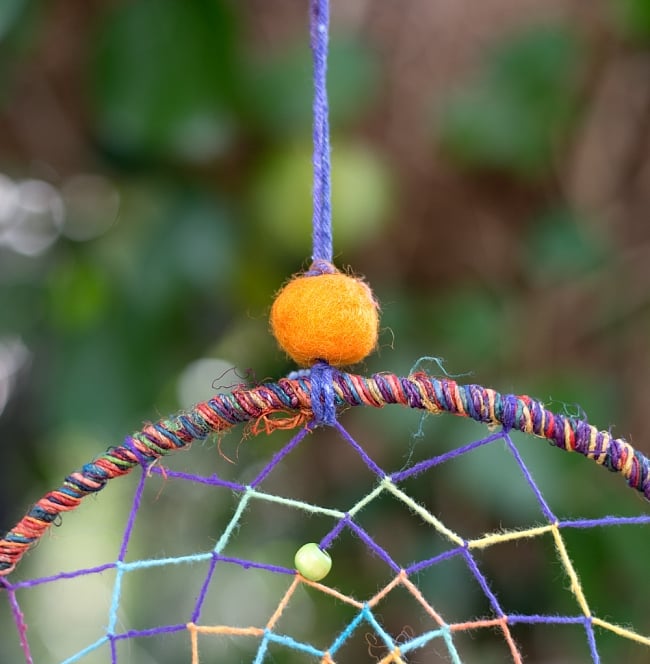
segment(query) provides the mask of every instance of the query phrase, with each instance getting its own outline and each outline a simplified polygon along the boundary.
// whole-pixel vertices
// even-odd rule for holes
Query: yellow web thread
[[[553,531],[554,525],[545,525],[522,530],[509,530],[487,534],[475,539],[469,540],[467,544],[469,549],[484,549],[496,544],[523,539],[536,537],[540,535]]]
[[[593,617],[591,621],[593,625],[597,626],[610,631],[620,636],[639,643],[643,645],[650,646],[650,637],[646,637],[639,634],[633,630],[625,628],[619,625],[601,619],[597,617]]]
[[[570,581],[570,589],[576,598],[583,613],[586,617],[591,617],[591,611],[587,603],[578,575],[568,554],[564,541],[562,537],[557,523],[552,526],[551,534],[552,533],[556,549],[565,571]]]
[[[443,523],[422,506],[402,491],[388,478],[382,480],[381,486],[387,490],[400,500],[413,512],[417,514],[426,522],[432,525],[435,529],[452,542],[459,546],[463,546],[464,540],[453,531],[445,526]]]
[[[253,499],[277,503],[312,514],[319,514],[338,519],[353,517],[384,493],[388,492],[450,542],[470,550],[483,550],[503,543],[540,537],[551,534],[558,559],[569,582],[569,590],[575,598],[581,612],[595,626],[642,645],[650,646],[650,637],[642,635],[632,629],[593,616],[577,572],[571,560],[558,522],[526,528],[487,533],[479,537],[465,540],[400,488],[388,477],[384,477],[373,490],[358,501],[346,512],[266,493],[249,487],[240,500],[247,502]],[[450,640],[453,634],[483,629],[501,630],[514,664],[522,664],[523,660],[516,643],[510,632],[507,615],[494,618],[483,618],[448,624],[442,616],[425,598],[415,583],[411,581],[405,570],[401,570],[366,603],[322,583],[310,581],[296,574],[265,626],[233,627],[225,625],[206,626],[188,623],[187,627],[191,640],[192,664],[200,664],[198,648],[198,635],[249,636],[259,638],[273,630],[290,603],[298,587],[304,585],[359,610],[374,608],[397,587],[405,588],[443,633],[448,633],[447,647],[454,649],[450,652],[453,662],[461,662]],[[396,644],[379,662],[386,664],[407,664],[408,647]],[[326,650],[320,664],[336,664],[336,659]],[[594,434],[589,446],[595,451],[596,439]],[[491,398],[486,406],[492,411],[494,402]],[[240,504],[236,511],[240,517],[244,510]],[[231,521],[229,529],[236,525]]]
[[[494,532],[469,540],[465,544],[470,549],[483,549],[503,543],[538,537],[551,533],[557,554],[570,584],[570,588],[584,616],[590,618],[593,625],[643,645],[650,646],[650,638],[642,635],[633,630],[593,616],[589,607],[578,575],[570,558],[558,522],[552,524],[536,526],[526,529]],[[264,627],[234,627],[225,625],[205,626],[188,623],[187,628],[191,636],[192,664],[200,664],[198,649],[198,634],[262,637],[267,630],[272,630],[288,606],[298,586],[303,584],[358,609],[363,609],[364,603],[324,584],[310,581],[297,574]],[[497,627],[501,629],[515,664],[521,664],[522,658],[508,628],[507,617],[491,619],[480,619],[458,623],[447,624],[442,617],[424,597],[417,586],[409,578],[405,571],[401,570],[390,582],[367,602],[367,606],[374,607],[397,586],[403,586],[439,626],[447,628],[454,633]],[[385,491],[389,492],[451,542],[460,546],[464,544],[463,539],[422,506],[401,490],[388,478],[384,478],[377,487],[354,505],[347,514],[353,517]],[[347,515],[343,512],[313,505],[302,501],[292,500],[251,489],[245,494],[247,498],[279,503],[312,513],[317,513],[340,519]],[[399,647],[395,648],[379,661],[385,663],[406,664]],[[321,660],[321,664],[337,664],[327,652]]]

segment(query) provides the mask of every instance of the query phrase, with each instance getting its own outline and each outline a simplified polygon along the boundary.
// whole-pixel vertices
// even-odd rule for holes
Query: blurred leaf
[[[165,264],[170,265],[169,258],[173,255],[177,270],[176,276],[185,286],[208,293],[212,299],[215,295],[215,288],[229,285],[238,252],[234,245],[232,225],[225,210],[217,202],[198,192],[188,192],[177,198],[168,212],[166,222],[168,226],[163,232],[165,247],[160,248],[160,255],[165,258]]]
[[[528,240],[528,259],[526,265],[531,275],[537,279],[548,281],[568,280],[597,267],[606,259],[606,250],[593,228],[589,228],[584,220],[577,219],[569,209],[557,209],[544,215],[532,225]]]
[[[280,136],[309,134],[312,126],[312,107],[313,87],[311,50],[301,41],[299,45],[293,44],[273,56],[258,60],[251,65],[247,83],[248,111],[254,114],[255,121],[267,130]],[[354,120],[371,105],[377,88],[378,76],[378,65],[374,53],[357,39],[336,37],[331,40],[328,67],[328,90],[331,125],[335,127]]]
[[[429,321],[423,320],[423,311],[415,311],[413,325],[419,325],[429,338],[433,329],[439,342],[435,352],[444,356],[445,364],[452,372],[464,372],[475,368],[486,362],[493,361],[503,357],[504,351],[503,339],[508,338],[508,320],[505,314],[507,308],[489,292],[459,289],[450,292],[436,302],[428,312],[433,320]]]
[[[613,0],[612,7],[617,21],[623,33],[631,38],[647,42],[650,38],[650,2],[647,0]]]
[[[335,251],[347,250],[360,245],[377,234],[387,218],[392,202],[392,182],[389,171],[379,155],[368,148],[349,141],[343,144],[335,144],[332,151],[332,217]],[[277,239],[283,249],[298,256],[309,256],[311,248],[312,186],[311,146],[304,145],[286,148],[275,154],[263,164],[253,186],[252,199],[256,217],[264,231],[264,237],[268,235]]]
[[[101,27],[92,73],[96,120],[100,138],[108,150],[124,156],[162,156],[191,161],[204,161],[222,154],[230,143],[234,129],[231,115],[228,111],[236,68],[233,44],[233,21],[225,5],[217,0],[196,0],[192,2],[175,2],[171,0],[141,0],[124,3],[110,14]]]
[[[576,110],[577,99],[576,88],[580,63],[581,49],[576,37],[564,27],[537,27],[511,38],[492,53],[480,78],[471,85],[452,96],[443,112],[440,129],[440,140],[451,155],[461,163],[471,166],[498,169],[528,176],[542,173],[549,165],[553,150],[568,128]]]
[[[252,368],[256,377],[269,366],[276,368],[284,359],[284,355],[277,347],[268,329],[268,323],[265,318],[249,319],[234,320],[234,323],[219,338],[214,348],[214,354],[225,358],[234,365],[245,368]]]
[[[61,429],[66,429],[73,425],[78,428],[86,428],[99,434],[107,432],[114,436],[120,435],[120,428],[127,426],[150,399],[139,378],[133,379],[133,368],[130,363],[124,337],[116,333],[112,325],[98,328],[92,335],[78,335],[65,342],[60,338],[51,343],[48,372],[44,377],[42,404],[49,418],[48,424]],[[149,367],[143,356],[138,364],[139,370]]]
[[[490,445],[473,451],[465,456],[462,463],[451,463],[446,469],[450,482],[458,486],[464,486],[472,504],[479,505],[484,509],[488,508],[498,515],[504,527],[521,526],[539,518],[541,514],[529,485],[518,471],[514,461],[509,452],[503,445]],[[477,429],[474,433],[473,441],[481,435]],[[504,477],[508,477],[508,482],[504,481]],[[471,437],[466,441],[471,443]]]
[[[53,271],[48,284],[50,295],[50,307],[54,323],[63,331],[82,332],[100,319],[108,306],[110,290],[106,274],[93,263],[71,259],[62,263],[57,270]]]
[[[20,79],[21,63],[32,54],[42,33],[43,19],[47,12],[45,3],[40,3],[33,0],[1,0],[0,5],[0,107],[8,105],[13,101],[15,89],[13,84],[16,73],[16,79]],[[3,133],[11,133],[9,125],[3,126]]]
[[[198,189],[171,188],[160,184],[147,187],[142,183],[131,191],[126,191],[121,221],[98,249],[118,278],[126,298],[141,310],[154,313],[179,299],[189,302],[200,293],[216,299],[219,288],[225,289],[217,304],[225,303],[229,289],[225,288],[232,280],[232,274],[236,253],[233,226],[225,209],[217,200]]]
[[[28,0],[4,0],[0,5],[0,41],[2,41],[20,19],[26,9],[28,4]]]
[[[2,283],[0,290],[0,336],[7,334],[17,334],[30,336],[41,332],[42,319],[43,287],[35,280],[17,280],[12,283]]]

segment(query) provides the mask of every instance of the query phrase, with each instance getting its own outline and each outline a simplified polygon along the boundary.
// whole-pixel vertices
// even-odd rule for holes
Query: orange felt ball
[[[318,360],[324,360],[334,366],[354,364],[362,360],[371,353],[377,343],[379,319],[378,306],[369,287],[362,280],[340,273],[311,276],[299,276],[290,281],[278,294],[272,306],[270,319],[272,332],[282,349],[299,365],[309,365]]]

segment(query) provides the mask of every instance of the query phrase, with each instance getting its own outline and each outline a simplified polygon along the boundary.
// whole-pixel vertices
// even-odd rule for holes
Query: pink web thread
[[[580,586],[571,589],[582,612],[565,616],[509,613],[501,605],[473,552],[478,540],[459,539],[456,545],[431,558],[414,562],[403,568],[357,521],[354,509],[340,515],[336,523],[321,539],[320,546],[329,550],[346,529],[361,541],[372,555],[381,559],[395,576],[377,595],[361,601],[323,585],[306,581],[289,568],[223,554],[243,512],[231,521],[212,551],[166,559],[155,559],[127,562],[127,552],[147,481],[151,475],[162,475],[169,480],[181,480],[230,490],[241,498],[261,490],[264,480],[305,440],[312,429],[310,423],[302,429],[271,459],[248,485],[221,479],[217,474],[203,475],[168,470],[158,465],[143,464],[116,561],[106,564],[13,583],[6,578],[0,580],[6,590],[25,660],[29,664],[33,664],[27,637],[27,627],[16,594],[31,588],[115,569],[116,575],[112,602],[104,636],[63,661],[67,664],[83,660],[86,655],[109,643],[112,664],[119,663],[117,644],[125,640],[154,637],[166,633],[189,631],[192,644],[192,662],[199,662],[198,635],[256,636],[261,640],[254,663],[264,662],[270,645],[278,645],[307,654],[323,662],[335,662],[336,654],[362,625],[372,628],[389,654],[381,662],[406,662],[405,656],[435,639],[444,642],[452,662],[458,664],[462,661],[454,643],[453,634],[480,629],[501,629],[513,662],[523,662],[523,657],[510,632],[509,626],[520,624],[550,624],[581,625],[584,629],[592,663],[601,662],[593,625],[605,628],[650,647],[650,639],[594,617],[589,609]],[[172,623],[146,629],[117,631],[117,614],[120,607],[122,576],[135,570],[170,565],[185,564],[209,560],[208,569],[187,622]],[[243,569],[293,577],[294,581],[266,625],[238,628],[226,625],[200,625],[204,605],[217,567],[235,565]],[[333,426],[341,438],[359,457],[376,478],[379,486],[387,482],[398,490],[401,482],[484,446],[503,440],[534,496],[549,529],[561,539],[560,530],[573,528],[580,529],[630,524],[650,524],[650,516],[622,517],[606,517],[598,519],[559,520],[548,505],[507,431],[503,430],[390,474],[379,467],[352,435],[337,420]],[[289,603],[297,586],[296,581],[336,597],[358,610],[356,615],[332,641],[326,651],[277,631],[276,624]],[[493,616],[459,623],[447,623],[412,580],[421,572],[453,558],[462,560],[488,601]],[[438,624],[438,628],[398,641],[385,630],[373,607],[398,584],[406,588],[431,618]],[[494,543],[527,536],[540,525],[528,531],[494,536]],[[569,578],[575,573],[571,564],[559,556]],[[281,496],[271,496],[293,506],[291,500]]]

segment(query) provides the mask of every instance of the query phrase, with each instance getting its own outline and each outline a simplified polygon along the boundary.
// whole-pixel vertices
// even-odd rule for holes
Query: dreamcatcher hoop
[[[210,572],[197,601],[195,614],[188,623],[137,632],[109,633],[67,662],[72,662],[109,641],[114,662],[118,661],[115,644],[124,639],[186,629],[190,636],[192,664],[199,664],[199,636],[220,635],[257,637],[262,640],[255,662],[261,664],[269,644],[280,644],[319,658],[323,664],[335,663],[336,653],[362,622],[370,623],[389,652],[381,662],[405,662],[404,657],[436,638],[444,641],[454,664],[462,662],[453,642],[454,633],[480,629],[501,630],[514,662],[524,661],[509,628],[516,624],[583,623],[593,662],[600,662],[594,630],[598,628],[650,647],[650,637],[592,614],[560,531],[599,525],[650,524],[650,516],[570,520],[558,520],[547,505],[513,444],[509,444],[536,496],[547,523],[524,530],[503,531],[468,540],[460,536],[402,490],[400,483],[452,458],[499,439],[509,440],[508,432],[519,431],[539,437],[564,450],[577,452],[623,476],[629,485],[648,498],[650,491],[649,460],[624,440],[597,429],[583,420],[553,413],[528,396],[504,395],[477,385],[459,385],[455,380],[432,377],[420,372],[401,378],[387,372],[367,377],[336,371],[333,375],[335,411],[354,406],[380,408],[394,403],[431,414],[449,413],[489,425],[495,430],[489,436],[386,475],[336,420],[331,424],[353,447],[378,480],[375,488],[349,511],[333,514],[339,522],[319,543],[320,550],[328,549],[347,525],[394,570],[394,579],[367,602],[356,600],[293,570],[220,554],[250,499],[266,497],[257,489],[272,470],[315,428],[324,424],[315,418],[312,401],[315,397],[310,373],[249,388],[240,386],[231,393],[218,395],[186,412],[148,425],[65,479],[60,488],[45,495],[0,543],[0,584],[7,591],[27,662],[31,662],[27,630],[15,593],[34,585],[115,568],[121,575],[138,568],[182,562],[170,559],[126,563],[126,548],[149,471],[168,472],[154,466],[158,460],[216,433],[220,434],[237,425],[245,425],[252,434],[269,433],[277,429],[299,428],[299,432],[277,453],[248,486],[210,476],[209,483],[227,488],[242,496],[230,526],[223,533],[214,550],[187,557],[195,561],[210,561],[212,572],[217,563],[230,563],[295,576],[266,627],[244,627],[199,625],[200,610],[210,582]],[[473,563],[487,597],[495,604],[495,617],[447,624],[409,578],[453,555],[467,555],[496,544],[550,533],[582,614],[574,616],[521,615],[504,613],[486,581]],[[144,467],[117,561],[94,568],[62,573],[53,577],[10,583],[7,577],[27,552],[65,512],[76,509],[84,498],[103,489],[111,479],[125,475],[140,466]],[[402,569],[354,523],[354,515],[382,492],[391,493],[450,543],[448,551]],[[327,650],[321,650],[273,630],[300,583],[306,584],[358,609],[358,613]],[[373,607],[398,585],[405,587],[422,605],[424,611],[439,624],[438,628],[398,642],[385,631],[373,613]],[[274,497],[288,505],[303,507],[296,501]],[[117,613],[118,591],[111,614]]]
[[[628,443],[577,418],[553,413],[529,396],[504,395],[477,385],[460,385],[452,379],[433,377],[419,371],[403,378],[387,372],[365,377],[340,371],[331,365],[351,365],[363,359],[376,343],[377,305],[362,281],[339,273],[331,265],[332,253],[328,109],[325,82],[327,58],[328,4],[325,0],[312,0],[311,38],[314,55],[314,202],[312,267],[302,276],[288,284],[308,284],[309,289],[322,277],[354,286],[355,316],[324,322],[338,330],[367,315],[359,330],[346,341],[346,354],[336,345],[322,354],[324,320],[296,321],[314,334],[303,334],[293,318],[287,328],[301,341],[315,337],[315,350],[296,349],[281,337],[282,324],[272,315],[272,325],[282,347],[300,364],[312,365],[309,371],[254,387],[239,386],[229,394],[218,395],[188,411],[146,426],[69,476],[58,489],[48,492],[0,542],[0,587],[6,592],[27,664],[32,664],[26,624],[16,593],[39,584],[115,569],[118,574],[106,632],[102,638],[65,661],[70,664],[107,643],[114,663],[118,661],[116,644],[127,639],[185,630],[190,635],[192,664],[199,663],[199,635],[253,636],[261,640],[254,662],[261,664],[270,644],[279,644],[319,659],[324,664],[333,664],[339,649],[363,621],[372,626],[387,652],[380,662],[400,664],[410,654],[436,638],[444,643],[453,664],[462,662],[452,637],[457,633],[479,629],[500,630],[514,662],[524,661],[509,627],[520,623],[578,624],[584,628],[592,661],[600,662],[594,629],[602,629],[650,648],[650,638],[592,613],[561,534],[563,529],[592,527],[598,525],[650,524],[650,516],[571,520],[559,520],[549,508],[513,444],[509,447],[534,493],[547,523],[524,530],[501,531],[465,540],[400,488],[400,483],[450,459],[496,440],[508,440],[512,430],[532,434],[563,450],[576,452],[623,476],[629,485],[650,501],[650,461]],[[297,433],[248,485],[225,480],[213,474],[208,483],[233,490],[242,497],[231,521],[213,550],[179,559],[126,562],[126,550],[148,472],[167,472],[155,466],[158,460],[207,437],[227,431],[237,425],[245,425],[251,434],[270,433],[278,429],[299,429]],[[377,479],[376,488],[346,512],[328,510],[338,523],[317,543],[308,544],[317,560],[296,561],[297,570],[226,556],[221,552],[251,498],[270,499],[298,508],[308,507],[295,501],[262,495],[258,488],[267,475],[314,429],[325,426],[334,428],[350,444]],[[110,480],[130,473],[137,467],[143,468],[117,561],[94,568],[65,572],[49,577],[13,582],[8,578],[28,550],[38,542],[63,513],[76,509],[85,497],[103,490]],[[493,434],[387,475],[338,422],[338,413],[350,406],[382,407],[392,404],[432,414],[448,413],[471,419],[493,428]],[[474,562],[470,551],[517,539],[530,538],[550,534],[580,610],[576,616],[505,613]],[[130,570],[188,561],[207,561],[211,567],[189,622],[120,633],[115,629],[121,577]],[[200,610],[215,566],[222,561],[294,577],[266,626],[199,625]],[[355,514],[382,492],[391,493],[450,543],[446,552],[402,568],[354,523]],[[492,607],[493,617],[448,624],[409,577],[452,556],[463,556]],[[328,549],[346,525],[395,573],[392,581],[367,601],[359,601],[323,584],[319,556]],[[274,629],[295,591],[302,583],[355,608],[356,615],[325,650],[299,641]],[[405,586],[437,628],[397,640],[382,627],[374,612],[375,605],[398,585]],[[340,303],[335,301],[327,313],[339,312]],[[312,305],[314,290],[309,290],[306,303]],[[363,344],[358,339],[369,329]]]
[[[305,433],[318,423],[313,417],[311,377],[306,376],[296,379],[287,378],[249,389],[236,389],[230,394],[218,395],[183,414],[145,426],[141,431],[127,438],[123,445],[109,448],[106,453],[69,476],[58,490],[47,493],[0,542],[0,574],[7,575],[12,571],[29,548],[38,541],[62,513],[76,508],[84,497],[102,490],[109,480],[129,473],[140,464],[148,465],[160,458],[215,433],[221,433],[238,424],[251,423],[252,433],[306,424]],[[470,418],[490,426],[501,426],[506,432],[514,430],[544,438],[558,448],[579,453],[625,478],[628,484],[650,500],[650,460],[622,438],[616,438],[580,419],[552,413],[539,402],[527,396],[504,395],[477,385],[461,385],[450,379],[438,379],[419,372],[403,379],[388,373],[365,377],[336,371],[333,384],[336,408],[364,405],[379,408],[393,403],[437,414],[444,412]],[[408,475],[426,470],[416,466]]]

